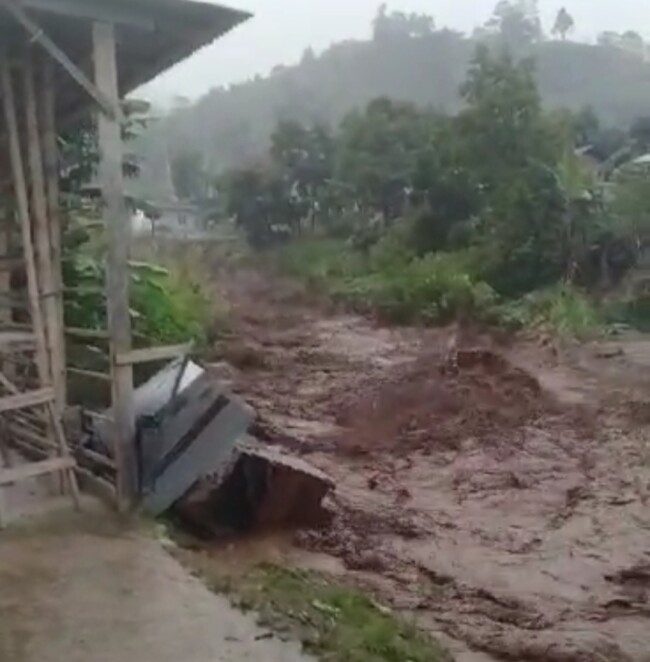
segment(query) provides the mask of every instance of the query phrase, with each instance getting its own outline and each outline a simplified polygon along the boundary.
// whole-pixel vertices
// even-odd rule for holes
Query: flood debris
[[[323,500],[334,488],[333,480],[302,460],[287,455],[247,435],[256,413],[247,403],[230,392],[228,380],[217,378],[186,358],[170,363],[135,391],[137,431],[135,441],[138,469],[138,483],[142,507],[151,514],[160,515],[172,509],[192,528],[209,535],[224,531],[245,531],[285,527],[317,527],[327,522],[327,514],[322,505]],[[99,421],[83,444],[95,455],[113,456],[107,421]]]
[[[248,436],[238,447],[237,456],[227,471],[200,481],[176,507],[176,514],[200,536],[212,538],[234,533],[283,528],[317,528],[327,525],[331,519],[331,514],[323,505],[326,498],[334,489],[334,481],[328,476],[303,460],[288,455],[276,448],[269,447]]]

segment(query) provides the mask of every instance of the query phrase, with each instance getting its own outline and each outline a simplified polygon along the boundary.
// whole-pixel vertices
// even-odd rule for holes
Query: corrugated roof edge
[[[214,16],[212,21],[206,22],[205,27],[196,34],[191,43],[187,43],[180,49],[157,62],[148,70],[144,70],[130,81],[125,75],[122,79],[123,87],[122,94],[127,94],[156,78],[167,70],[186,59],[198,51],[224,36],[241,24],[253,17],[252,13],[235,9],[221,4],[217,5],[191,0],[140,0],[144,5],[164,4],[170,7],[186,5],[199,8],[203,11]],[[224,14],[228,16],[228,20],[224,26]]]

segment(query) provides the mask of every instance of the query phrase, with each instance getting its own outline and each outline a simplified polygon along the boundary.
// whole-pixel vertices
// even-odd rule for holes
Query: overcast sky
[[[370,33],[370,25],[382,0],[228,0],[224,3],[252,12],[255,16],[227,36],[206,48],[155,81],[145,89],[145,94],[155,100],[170,99],[176,96],[198,97],[215,87],[245,80],[257,74],[266,74],[277,64],[292,64],[299,60],[305,49],[311,46],[318,53],[334,42],[352,38],[367,38]],[[650,38],[650,2],[646,0],[539,0],[546,30],[550,29],[557,11],[564,5],[574,17],[578,28],[572,38],[592,41],[598,33],[605,30],[623,31],[633,29]],[[393,0],[387,3],[391,10],[426,12],[434,16],[438,27],[444,26],[468,32],[488,20],[497,0]]]

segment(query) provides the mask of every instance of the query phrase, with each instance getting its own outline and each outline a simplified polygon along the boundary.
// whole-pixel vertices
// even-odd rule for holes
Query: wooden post
[[[64,412],[67,402],[67,387],[63,285],[62,266],[62,231],[59,207],[59,165],[55,114],[56,99],[53,63],[46,56],[43,60],[42,98],[41,106],[42,112],[44,170],[46,185],[46,192],[54,292],[53,297],[53,305],[56,309],[56,327],[51,331],[58,350],[52,357],[52,368],[55,388],[57,392],[57,408],[60,415]]]
[[[3,258],[8,257],[11,245],[10,238],[10,224],[9,213],[6,208],[0,208],[0,254]],[[11,271],[10,267],[4,268],[0,267],[0,293],[9,296],[10,293]],[[0,307],[0,322],[7,324],[12,321],[12,312],[10,307]]]
[[[117,357],[131,350],[131,327],[129,309],[129,281],[128,266],[131,226],[124,193],[123,164],[123,149],[120,123],[116,120],[99,111],[98,121],[99,147],[100,151],[99,176],[103,197],[104,210],[103,214],[106,227],[108,244],[106,293],[111,356],[113,415],[115,423],[114,430],[114,447],[118,468],[118,505],[122,511],[134,505],[137,487],[134,441],[135,431],[133,396],[133,368],[129,365],[119,365]],[[115,34],[113,24],[97,22],[93,26],[93,38],[95,83],[100,92],[115,106],[119,106]]]
[[[55,393],[57,409],[62,415],[64,407],[61,365],[62,349],[58,332],[59,318],[56,299],[57,295],[52,264],[50,233],[48,221],[44,171],[41,144],[41,133],[39,129],[39,116],[36,98],[35,74],[32,54],[29,50],[25,55],[23,70],[28,151],[31,186],[33,228],[37,252],[38,276],[42,301],[48,350],[48,364]]]
[[[8,139],[16,206],[21,229],[29,297],[33,328],[36,341],[36,360],[39,378],[41,386],[47,386],[51,382],[48,367],[47,345],[41,308],[31,227],[30,222],[28,195],[20,143],[16,113],[14,89],[10,67],[5,59],[0,65],[0,78]]]

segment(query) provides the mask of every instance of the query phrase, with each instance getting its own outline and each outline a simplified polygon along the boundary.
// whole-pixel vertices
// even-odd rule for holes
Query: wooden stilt
[[[103,195],[104,213],[108,243],[106,296],[111,350],[112,396],[114,421],[114,449],[119,469],[117,482],[118,506],[121,510],[127,510],[134,504],[137,488],[137,476],[134,445],[135,427],[133,397],[133,369],[131,365],[120,365],[116,358],[131,351],[131,327],[129,309],[129,286],[128,265],[131,225],[125,202],[122,165],[123,153],[120,123],[114,118],[100,112],[98,116],[98,127],[100,154],[99,175]],[[107,23],[95,23],[93,27],[93,37],[95,85],[113,107],[119,107],[119,98],[114,25]]]
[[[21,151],[16,113],[14,89],[11,70],[8,63],[5,59],[0,65],[0,75],[12,173],[14,186],[16,205],[21,231],[27,277],[28,293],[31,308],[33,329],[36,342],[36,359],[40,383],[44,385],[50,384],[47,347],[43,317],[40,304],[39,289],[30,221],[27,188]]]
[[[63,475],[73,500],[76,509],[80,510],[81,506],[78,486],[76,476],[74,470],[74,466],[65,437],[65,435],[61,421],[57,413],[54,403],[53,402],[48,406],[48,411],[50,418],[50,422],[53,427],[57,445],[58,445],[59,457],[72,461],[68,468],[63,470]]]
[[[45,303],[46,317],[52,320],[53,326],[45,325],[40,287],[47,293],[51,293],[53,281],[42,158],[33,72],[29,59],[22,67],[25,95],[27,135],[34,219],[34,229],[39,247],[37,264],[32,235],[27,185],[21,151],[12,74],[6,59],[0,63],[0,76],[17,212],[20,223],[27,276],[27,287],[32,324],[40,389],[22,393],[18,392],[18,387],[3,374],[0,383],[11,394],[0,398],[0,414],[11,416],[20,411],[39,408],[47,414],[47,429],[55,443],[43,438],[32,426],[18,423],[15,441],[34,449],[37,454],[47,457],[53,451],[56,455],[40,462],[24,464],[11,468],[0,469],[0,511],[2,511],[3,487],[19,481],[48,474],[59,474],[67,483],[75,506],[79,507],[79,494],[74,472],[75,462],[71,456],[65,439],[50,373],[48,347],[56,354],[56,350],[48,340],[48,330],[57,325],[56,309]],[[4,524],[4,512],[0,512],[0,525]],[[18,422],[24,418],[19,414]]]
[[[33,55],[28,50],[22,72],[24,85],[28,151],[31,186],[33,228],[37,253],[38,276],[44,319],[47,347],[48,364],[57,402],[63,410],[60,367],[62,350],[58,333],[59,317],[55,298],[56,294],[52,264],[50,233],[48,222],[41,138],[35,88],[35,73],[33,63]],[[57,375],[52,368],[58,366]]]
[[[62,264],[62,235],[61,216],[59,210],[59,169],[55,111],[56,100],[53,63],[47,58],[43,58],[42,99],[40,106],[42,110],[44,172],[45,176],[47,205],[47,214],[49,222],[49,234],[51,249],[51,259],[53,278],[53,305],[56,309],[56,325],[51,331],[52,342],[56,344],[57,350],[52,356],[52,369],[59,413],[62,414],[67,404],[67,389],[63,287]]]

